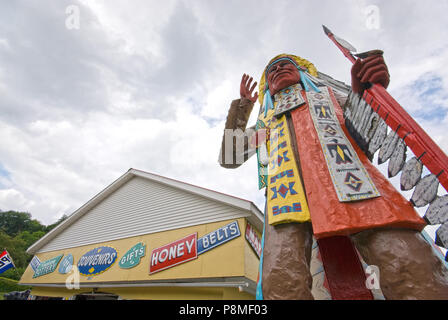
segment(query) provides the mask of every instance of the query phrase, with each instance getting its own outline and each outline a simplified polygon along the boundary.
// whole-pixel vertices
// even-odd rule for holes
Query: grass
[[[8,278],[0,277],[0,300],[5,300],[4,298],[4,294],[14,291],[23,291],[29,289],[31,287],[19,285],[17,280],[10,279]]]

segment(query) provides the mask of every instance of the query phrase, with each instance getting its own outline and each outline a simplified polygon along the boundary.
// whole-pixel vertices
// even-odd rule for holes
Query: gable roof
[[[63,237],[63,232],[83,219],[85,219],[88,212],[92,211],[121,188],[125,188],[128,183],[134,178],[138,178],[154,185],[171,189],[176,190],[183,193],[187,193],[194,197],[203,199],[205,201],[218,203],[227,207],[234,207],[236,216],[245,216],[258,230],[262,230],[263,222],[263,213],[250,201],[246,200],[219,192],[197,186],[151,173],[131,168],[124,174],[91,199],[72,214],[64,221],[27,249],[27,253],[34,254],[38,252],[42,249],[47,249],[43,251],[51,251],[51,243],[54,239]],[[221,219],[218,212],[214,218],[224,220],[229,218],[229,215],[223,215]],[[114,240],[120,238],[126,238],[126,235],[120,235],[120,237],[107,240]],[[158,232],[169,229],[158,229],[158,230],[146,233]],[[198,224],[196,220],[189,225]],[[174,226],[171,229],[179,228]],[[207,219],[207,216],[201,220]],[[77,245],[70,244],[73,247]],[[136,235],[132,233],[130,236]]]

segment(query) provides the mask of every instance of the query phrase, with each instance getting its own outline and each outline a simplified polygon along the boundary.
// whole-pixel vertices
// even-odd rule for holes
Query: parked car
[[[4,299],[7,300],[27,300],[29,296],[30,292],[30,290],[25,290],[27,291],[14,291],[7,293],[4,294]]]

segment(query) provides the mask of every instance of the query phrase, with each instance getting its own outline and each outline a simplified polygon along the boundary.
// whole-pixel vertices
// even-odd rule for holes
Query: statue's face
[[[299,71],[295,65],[291,62],[286,60],[281,60],[274,64],[270,68],[267,72],[267,79],[269,88],[271,95],[273,95],[281,90],[299,82],[300,80],[300,75]]]

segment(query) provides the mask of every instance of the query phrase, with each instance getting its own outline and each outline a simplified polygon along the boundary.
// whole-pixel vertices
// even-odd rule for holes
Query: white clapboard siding
[[[140,177],[135,176],[82,216],[71,224],[55,237],[38,250],[38,252],[46,252],[119,239],[212,222],[250,216],[247,211],[176,188]]]

